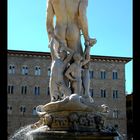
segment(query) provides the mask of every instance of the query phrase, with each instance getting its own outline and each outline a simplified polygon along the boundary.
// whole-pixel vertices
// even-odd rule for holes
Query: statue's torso
[[[71,63],[71,68],[72,72],[71,73],[72,77],[76,78],[77,80],[80,79],[81,79],[81,67],[79,63],[79,65],[74,63],[72,65]]]
[[[80,41],[80,31],[79,16],[79,5],[81,0],[50,0],[51,3],[54,11],[54,13],[56,17],[56,23],[54,29],[54,33],[56,37],[62,41],[68,41],[68,47],[75,51],[82,53],[82,50],[81,45],[79,39]]]
[[[52,0],[52,3],[53,7],[56,17],[56,24],[62,23],[60,24],[63,25],[61,24],[66,25],[71,23],[75,23],[77,22],[78,10],[80,0]]]

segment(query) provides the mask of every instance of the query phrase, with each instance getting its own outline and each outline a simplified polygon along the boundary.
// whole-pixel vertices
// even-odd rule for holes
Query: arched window
[[[106,79],[106,71],[105,70],[101,70],[100,73],[100,78],[102,79]]]
[[[41,68],[38,66],[36,66],[35,69],[35,75],[41,75]]]
[[[118,79],[118,72],[114,70],[112,73],[112,79],[114,80]]]
[[[8,94],[13,94],[14,92],[14,86],[12,85],[8,85]]]
[[[8,69],[8,73],[11,74],[15,74],[15,65],[9,65]]]
[[[21,86],[21,94],[27,94],[27,86]]]
[[[26,107],[25,106],[21,106],[20,108],[20,112],[24,114],[26,111]]]
[[[7,108],[8,114],[12,114],[12,106],[10,105],[9,104]]]
[[[113,99],[117,99],[118,97],[118,90],[113,90]]]
[[[90,89],[90,95],[92,98],[94,94],[94,90],[92,89]]]
[[[94,77],[94,71],[89,70],[91,71],[89,71],[90,79],[93,79]]]
[[[39,86],[35,86],[34,90],[34,94],[37,95],[41,94],[40,93],[40,87]]]
[[[35,106],[33,109],[33,110],[32,114],[35,115],[37,115],[36,108]]]
[[[106,97],[106,90],[105,89],[101,89],[101,97],[104,98]]]
[[[116,120],[119,116],[119,110],[115,109],[114,111],[113,109],[113,118],[116,118]]]
[[[28,75],[28,67],[26,66],[22,66],[22,74],[24,75]]]

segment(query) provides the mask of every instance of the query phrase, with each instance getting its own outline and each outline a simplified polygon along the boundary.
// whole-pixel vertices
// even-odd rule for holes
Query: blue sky
[[[133,46],[132,45],[133,42],[132,37],[132,9],[132,0],[89,0],[87,12],[89,31],[90,36],[97,38],[97,43],[91,51],[91,54],[95,55],[114,56],[129,57],[133,57],[132,50]],[[48,48],[48,38],[46,30],[46,0],[8,0],[8,49],[15,50],[37,51],[44,52],[51,52]],[[126,75],[126,91],[130,94],[133,90],[132,84],[133,82],[133,78],[132,76],[133,70],[132,68],[133,62],[129,62],[125,67]]]

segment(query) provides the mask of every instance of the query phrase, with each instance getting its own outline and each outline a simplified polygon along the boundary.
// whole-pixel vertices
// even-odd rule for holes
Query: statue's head
[[[74,61],[81,61],[82,59],[80,54],[76,52],[77,53],[74,53],[73,57]]]

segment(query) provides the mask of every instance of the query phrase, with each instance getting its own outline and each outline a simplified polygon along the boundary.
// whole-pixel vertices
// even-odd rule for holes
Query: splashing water
[[[46,126],[42,126],[38,128],[34,129],[31,128],[31,125],[26,125],[28,126],[22,127],[15,132],[14,135],[10,136],[8,140],[33,140],[32,133],[44,132],[42,131],[46,132],[44,131],[49,130],[49,128],[46,124]]]
[[[31,125],[27,125],[27,126],[22,127],[15,132],[14,135],[11,136],[7,139],[10,140],[26,140],[27,138],[26,134],[28,134],[26,133],[32,130]]]

